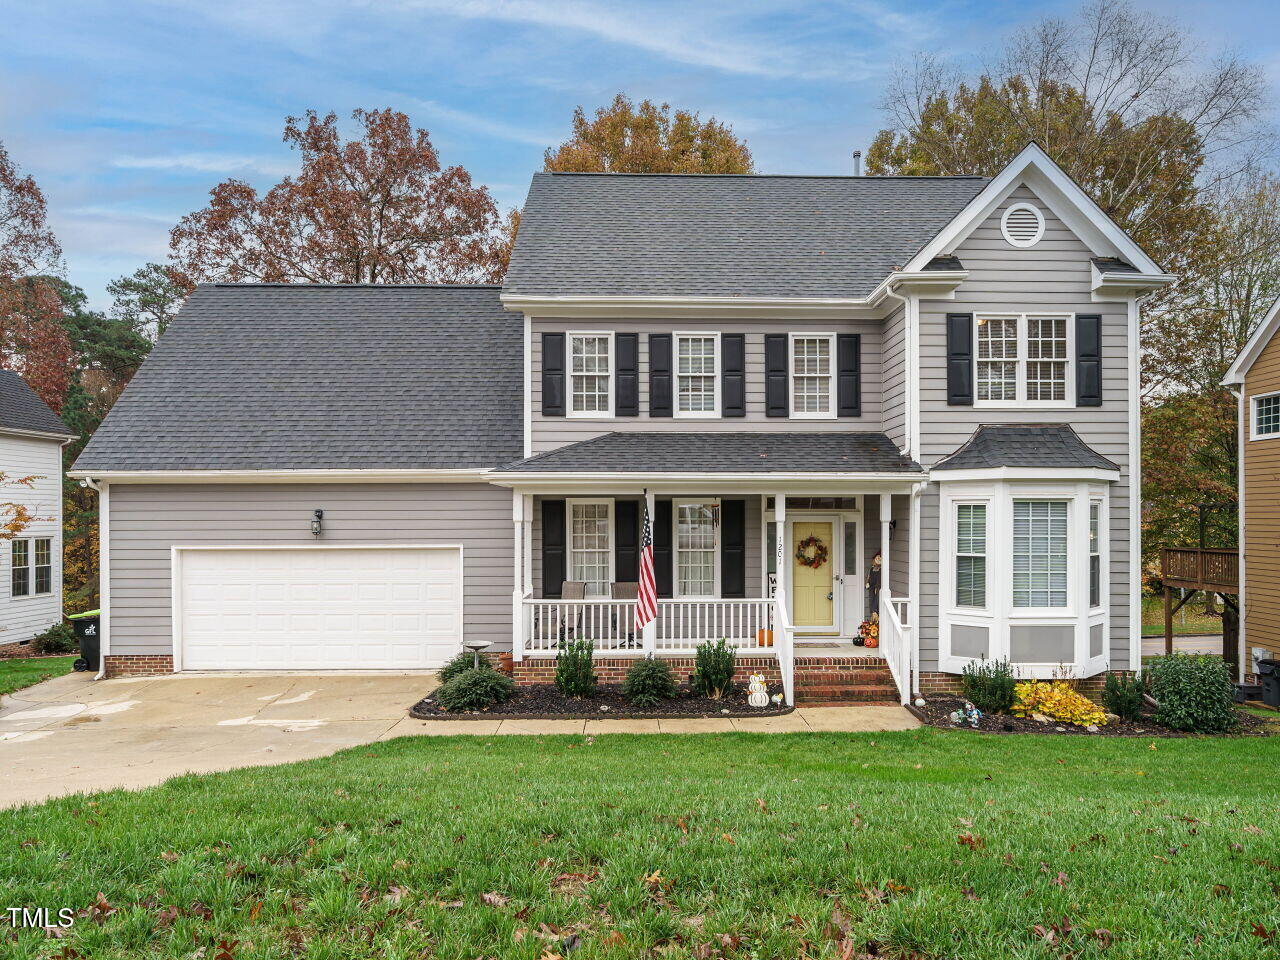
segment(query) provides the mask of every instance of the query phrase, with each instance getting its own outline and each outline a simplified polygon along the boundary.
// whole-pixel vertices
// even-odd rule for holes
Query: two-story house
[[[214,285],[199,288],[74,467],[102,489],[106,670],[428,668],[452,656],[465,638],[513,652],[519,677],[541,678],[564,639],[593,639],[605,671],[641,654],[686,658],[703,639],[729,638],[751,667],[773,666],[792,697],[798,662],[814,670],[881,664],[900,698],[948,684],[973,659],[1008,658],[1022,674],[1093,676],[1139,666],[1138,300],[1169,278],[1034,144],[995,178],[946,178],[535,174],[506,281],[501,287]],[[657,621],[637,631],[633,611],[645,517],[649,517],[659,602]],[[879,647],[855,647],[853,637],[873,614],[879,617]]]

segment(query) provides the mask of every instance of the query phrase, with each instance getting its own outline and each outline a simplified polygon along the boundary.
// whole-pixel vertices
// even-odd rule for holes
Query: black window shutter
[[[656,500],[654,504],[653,532],[654,550],[655,583],[658,596],[662,598],[671,598],[673,594],[673,570],[672,531],[673,509],[671,500]]]
[[[565,372],[565,333],[542,333],[542,407],[541,411],[544,416],[565,416],[566,381]]]
[[[765,344],[765,369],[766,413],[767,417],[785,417],[789,416],[788,383],[789,343],[787,334],[766,334],[764,338]]]
[[[720,518],[721,566],[721,593],[723,598],[746,598],[746,558],[745,554],[746,524],[746,502],[742,500],[724,500],[721,504]]]
[[[972,406],[974,402],[973,382],[974,378],[973,349],[973,314],[949,313],[946,317],[947,355],[947,404],[955,406]]]
[[[637,582],[638,576],[639,503],[633,500],[617,500],[614,505],[615,515],[615,580],[619,582]]]
[[[649,417],[672,417],[672,334],[648,334],[649,352]]]
[[[724,334],[721,338],[721,348],[722,376],[721,395],[722,417],[745,418],[745,334]]]
[[[543,596],[549,598],[560,598],[566,571],[566,502],[562,499],[545,499],[541,501],[542,507],[542,550]]]
[[[1076,356],[1076,406],[1102,406],[1101,358],[1101,315],[1077,315],[1075,336]]]
[[[861,413],[861,401],[860,334],[839,334],[836,346],[838,379],[837,386],[837,412],[839,417],[859,417]]]
[[[638,333],[619,333],[615,335],[616,371],[616,382],[615,415],[630,417],[639,415],[639,392]]]

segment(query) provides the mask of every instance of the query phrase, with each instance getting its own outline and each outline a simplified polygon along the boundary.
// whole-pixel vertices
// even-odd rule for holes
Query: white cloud
[[[419,108],[426,114],[437,117],[457,127],[501,139],[545,148],[558,139],[557,135],[533,130],[452,107],[434,100],[410,98],[409,103]]]
[[[122,155],[112,160],[112,166],[123,169],[186,171],[197,173],[252,173],[270,176],[283,176],[297,171],[297,166],[257,156],[193,152],[153,155]]]

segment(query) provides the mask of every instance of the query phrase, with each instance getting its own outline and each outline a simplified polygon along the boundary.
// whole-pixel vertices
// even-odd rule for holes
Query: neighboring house
[[[0,654],[19,652],[26,643],[62,619],[62,446],[76,437],[16,373],[0,369],[0,472],[5,480],[0,492],[3,516],[0,523],[8,523],[14,516],[12,505],[24,508],[32,518],[29,524],[6,542],[0,541],[0,622]]]
[[[1280,593],[1276,586],[1280,579],[1280,540],[1276,537],[1280,524],[1280,342],[1275,335],[1280,326],[1280,300],[1276,301],[1253,333],[1222,382],[1238,396],[1239,452],[1239,536],[1238,579],[1242,608],[1239,635],[1239,679],[1243,681],[1246,673],[1256,673],[1256,659],[1280,657]]]
[[[750,665],[821,695],[831,674],[851,670],[837,692],[856,697],[878,663],[896,698],[945,686],[974,658],[1007,656],[1023,675],[1091,675],[1139,667],[1137,301],[1170,280],[1038,147],[1030,146],[995,179],[535,174],[503,287],[212,285],[199,288],[74,466],[102,487],[106,667],[113,673],[182,669],[423,668],[451,657],[464,637],[514,651],[518,677],[542,677],[560,640],[593,638],[606,676],[643,651],[685,659],[701,639],[729,637]],[[652,516],[660,616],[643,632],[632,627],[642,516]],[[882,621],[879,649],[855,648],[850,640],[870,613]]]

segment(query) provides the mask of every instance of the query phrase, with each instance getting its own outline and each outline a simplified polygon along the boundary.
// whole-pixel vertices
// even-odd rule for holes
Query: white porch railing
[[[881,618],[880,645],[904,705],[910,702],[915,672],[913,631],[914,625],[906,622],[909,609],[909,599],[885,596],[882,605],[884,613]]]
[[[683,600],[659,599],[654,653],[691,653],[703,642],[724,639],[742,651],[771,653],[773,645],[774,603],[768,599]],[[525,598],[523,602],[525,626],[523,652],[527,654],[553,653],[566,640],[593,640],[597,652],[627,651],[644,652],[643,634],[634,628],[635,600],[562,600]]]
[[[774,604],[775,638],[775,652],[783,685],[785,701],[788,706],[794,706],[795,702],[794,690],[795,658],[794,633],[786,612],[785,605],[775,599]]]

